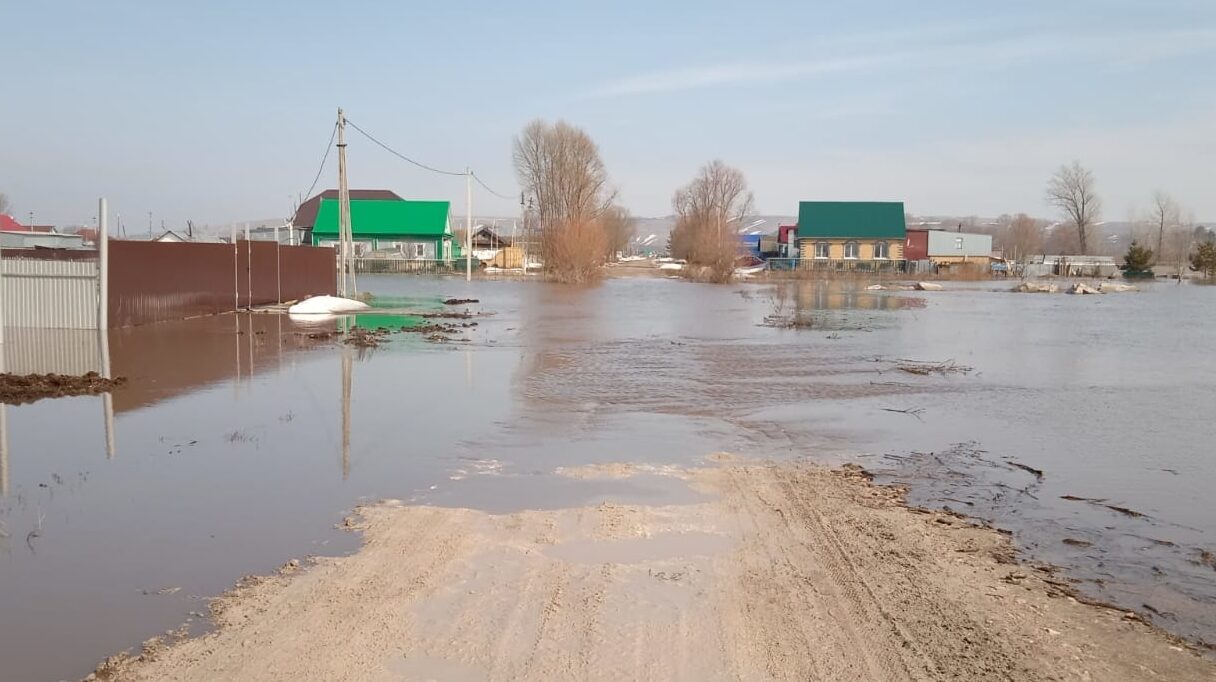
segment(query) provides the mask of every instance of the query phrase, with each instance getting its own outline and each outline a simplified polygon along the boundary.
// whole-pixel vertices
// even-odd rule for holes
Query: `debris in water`
[[[914,417],[922,421],[921,415],[924,411],[924,408],[918,407],[906,409],[884,408],[880,408],[881,410],[896,413],[906,414]]]
[[[241,430],[236,430],[225,434],[224,438],[228,443],[240,443],[257,441],[255,437]]]
[[[1070,495],[1064,495],[1059,498],[1061,499],[1071,501],[1081,501],[1096,504],[1100,504],[1106,502],[1106,498],[1089,498]]]
[[[342,343],[360,348],[373,348],[378,347],[385,341],[390,333],[388,329],[382,327],[374,330],[369,330],[359,327],[352,327]]]
[[[1149,604],[1145,603],[1141,605],[1145,610],[1159,617],[1174,618],[1174,614],[1169,612],[1164,612],[1159,610],[1155,608]]]
[[[1044,477],[1044,471],[1013,461],[1006,460],[1008,464],[1014,467],[1021,469],[1030,473],[1040,480]]]
[[[1092,546],[1092,543],[1087,541],[1073,538],[1065,538],[1061,541],[1065,544],[1073,546],[1082,547],[1088,547]]]
[[[925,361],[900,359],[896,369],[907,373],[924,376],[935,374],[945,375],[957,373],[962,374],[967,374],[974,370],[970,367],[958,364],[954,360],[940,361]]]
[[[448,305],[460,305],[477,303],[481,302],[477,299],[469,299],[451,298],[443,301],[443,304]]]
[[[94,372],[89,372],[83,375],[37,374],[18,375],[5,373],[0,375],[0,403],[11,404],[19,404],[30,403],[41,399],[85,395],[95,395],[108,392],[126,383],[126,377],[105,378]]]
[[[1216,554],[1202,548],[1199,552],[1199,558],[1197,563],[1216,569]]]
[[[1146,517],[1146,515],[1140,512],[1128,508],[1115,505],[1104,504],[1105,507],[1112,510],[1134,518]]]

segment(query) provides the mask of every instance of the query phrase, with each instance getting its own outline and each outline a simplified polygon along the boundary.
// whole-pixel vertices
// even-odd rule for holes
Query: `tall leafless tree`
[[[7,214],[10,209],[10,203],[8,198],[6,194],[0,192],[0,214]]]
[[[742,172],[717,159],[701,167],[697,176],[686,186],[676,191],[673,197],[673,207],[678,217],[671,236],[672,256],[686,259],[694,271],[708,266],[713,280],[723,281],[730,280],[737,252],[737,225],[754,210],[754,199]]]
[[[1159,259],[1164,253],[1163,249],[1165,237],[1167,232],[1178,226],[1181,221],[1181,209],[1175,200],[1166,192],[1159,190],[1153,194],[1152,220],[1157,230],[1156,248],[1155,253]]]
[[[1101,210],[1101,202],[1095,191],[1095,182],[1092,172],[1081,165],[1079,161],[1075,161],[1070,165],[1061,166],[1049,181],[1046,194],[1048,202],[1062,211],[1075,228],[1081,254],[1088,254],[1090,232],[1098,220]]]
[[[513,142],[513,160],[521,186],[536,199],[536,217],[539,222],[542,258],[547,272],[558,279],[580,281],[593,278],[606,253],[607,247],[601,219],[615,197],[597,146],[586,132],[564,121],[551,124],[539,119],[529,124]]]
[[[1172,264],[1175,270],[1175,274],[1180,284],[1188,266],[1195,243],[1194,215],[1189,215],[1184,220],[1179,210],[1179,217],[1176,222],[1176,226],[1165,234],[1165,252],[1160,262]]]

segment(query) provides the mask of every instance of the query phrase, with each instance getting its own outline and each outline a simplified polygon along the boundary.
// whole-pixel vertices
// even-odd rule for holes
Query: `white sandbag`
[[[363,302],[341,297],[322,295],[306,299],[290,307],[287,312],[292,315],[319,315],[362,311],[371,308],[368,304]]]

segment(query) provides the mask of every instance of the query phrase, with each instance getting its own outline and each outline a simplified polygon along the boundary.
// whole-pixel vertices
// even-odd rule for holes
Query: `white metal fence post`
[[[111,378],[110,350],[108,340],[109,259],[108,232],[108,201],[102,197],[99,201],[99,213],[97,242],[98,246],[98,301],[97,326],[100,363],[100,373],[103,378]],[[102,394],[103,418],[107,459],[113,459],[115,450],[113,415],[113,395],[107,391]]]

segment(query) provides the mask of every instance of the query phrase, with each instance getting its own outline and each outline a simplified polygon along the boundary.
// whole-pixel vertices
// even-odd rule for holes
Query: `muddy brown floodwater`
[[[490,514],[551,513],[618,504],[643,509],[713,503],[671,472],[702,466],[708,453],[728,451],[749,458],[863,464],[883,481],[907,484],[913,504],[942,507],[1006,528],[1024,558],[1061,565],[1055,578],[1088,599],[1113,602],[1187,639],[1216,641],[1216,573],[1211,564],[1216,523],[1207,500],[1216,479],[1216,463],[1207,454],[1216,417],[1216,369],[1206,345],[1216,332],[1214,288],[1153,286],[1142,293],[1088,297],[1011,295],[1004,285],[949,285],[941,292],[868,292],[844,283],[708,286],[658,279],[610,281],[589,290],[535,284],[371,276],[360,281],[392,309],[340,320],[304,322],[273,315],[220,316],[111,333],[112,374],[129,380],[112,394],[111,420],[101,397],[73,397],[0,407],[0,679],[82,678],[106,657],[185,623],[193,634],[207,631],[208,602],[248,574],[271,574],[295,557],[344,555],[357,548],[359,536],[336,528],[356,505],[387,499]],[[325,337],[343,325],[392,329],[467,309],[478,322],[439,344],[420,334],[392,333],[376,347],[356,348]],[[76,338],[39,337],[29,359],[12,333],[4,350],[6,371],[51,372],[45,363],[97,357]],[[403,675],[442,671],[442,662],[419,659]],[[570,476],[581,467],[629,471],[627,476]],[[934,368],[952,363],[969,371],[907,372],[909,361]],[[764,325],[772,316],[798,319],[788,328]],[[477,299],[448,307],[446,299]]]

